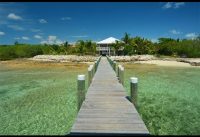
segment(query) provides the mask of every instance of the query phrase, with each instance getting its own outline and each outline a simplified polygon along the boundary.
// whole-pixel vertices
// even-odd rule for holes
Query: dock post
[[[95,74],[95,64],[94,62],[92,69],[93,73],[93,78]]]
[[[124,87],[124,67],[121,66],[121,83]]]
[[[78,80],[77,84],[78,94],[77,92],[78,96],[77,94],[78,102],[78,109],[77,110],[78,112],[81,107],[82,103],[85,99],[85,75],[78,75],[77,81]]]
[[[113,61],[113,68],[116,73],[116,61]]]
[[[95,61],[95,73],[97,69],[97,61]]]
[[[137,106],[137,97],[138,83],[138,78],[134,77],[131,77],[130,80],[130,87],[131,101],[135,106],[136,108]]]
[[[117,67],[117,76],[119,80],[119,64]]]
[[[121,82],[121,67],[123,66],[119,65],[118,66],[118,77],[120,84]]]
[[[94,67],[93,69],[94,65],[90,65],[91,71],[91,73],[92,77],[91,75],[92,79],[94,75]]]
[[[92,79],[92,67],[90,67],[92,66],[88,67],[88,88],[90,86]]]

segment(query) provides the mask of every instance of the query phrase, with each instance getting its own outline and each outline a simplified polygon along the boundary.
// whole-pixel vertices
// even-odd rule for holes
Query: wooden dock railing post
[[[118,73],[119,81],[123,86],[124,84],[124,67],[121,66],[123,65],[118,65]]]
[[[82,103],[85,99],[85,75],[78,75],[77,80],[78,80],[77,84],[78,94],[77,92],[78,96],[77,94],[78,102],[78,110],[77,108],[78,112],[81,107]]]
[[[92,77],[93,78],[95,73],[97,70],[101,57],[101,55],[94,63],[94,64],[89,66],[88,69],[88,87],[89,87],[92,81]]]
[[[92,79],[92,66],[89,66],[88,69],[88,88],[90,86]]]
[[[130,80],[130,89],[131,101],[135,106],[137,109],[137,97],[138,83],[138,78],[134,77],[131,77]]]
[[[119,64],[117,67],[117,76],[119,80]]]
[[[95,67],[95,73],[97,69],[97,62],[96,60],[94,65]]]
[[[124,87],[124,67],[121,66],[121,83]]]
[[[116,61],[113,61],[113,68],[116,73]]]
[[[118,65],[118,77],[120,84],[121,82],[121,65]]]
[[[92,79],[94,75],[94,64],[92,65],[90,65],[91,71],[91,73],[92,77],[91,75]]]

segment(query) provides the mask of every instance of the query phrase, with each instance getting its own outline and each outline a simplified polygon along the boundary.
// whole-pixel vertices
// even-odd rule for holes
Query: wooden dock
[[[109,134],[114,135],[148,135],[149,133],[144,123],[133,104],[126,98],[126,93],[124,87],[119,83],[115,73],[111,66],[107,60],[106,57],[102,57],[97,70],[90,85],[87,92],[86,97],[80,109],[74,124],[71,130],[70,135],[109,135]]]

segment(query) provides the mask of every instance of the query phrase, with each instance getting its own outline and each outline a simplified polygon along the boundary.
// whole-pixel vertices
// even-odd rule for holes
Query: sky
[[[67,41],[72,44],[78,40],[86,40],[99,41],[109,37],[114,37],[118,39],[123,38],[125,31],[132,37],[138,36],[146,38],[154,42],[161,37],[167,37],[185,39],[185,38],[190,39],[197,37],[200,33],[200,2],[0,2],[0,44],[13,44],[16,40],[20,43],[28,43],[32,44],[45,43],[54,43],[59,44]]]

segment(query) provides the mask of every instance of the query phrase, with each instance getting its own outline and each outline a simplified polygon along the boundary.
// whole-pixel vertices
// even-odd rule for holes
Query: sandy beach
[[[117,62],[137,63],[144,64],[154,64],[159,66],[163,66],[178,67],[200,67],[200,58],[169,58],[165,57],[167,58],[162,58],[156,57],[152,55],[134,55],[132,56],[111,56],[111,59],[115,60]]]
[[[200,58],[158,58],[154,56],[150,55],[136,55],[132,56],[111,56],[111,59],[116,61],[117,62],[126,63],[145,64],[152,64],[160,66],[179,67],[199,67],[200,69]],[[0,61],[0,63],[5,63],[10,65],[15,66],[15,64],[22,64],[19,66],[23,67],[24,65],[27,66],[27,64],[40,65],[45,66],[45,63],[47,66],[51,66],[54,64],[61,65],[61,67],[63,63],[67,64],[74,63],[88,64],[93,64],[94,62],[98,57],[92,56],[85,56],[67,55],[37,55],[36,57],[30,58],[14,60],[6,61]]]
[[[192,66],[191,64],[183,62],[174,61],[160,60],[150,60],[146,61],[137,61],[133,63],[147,64],[152,64],[160,66],[177,67],[199,67],[200,69],[200,66]]]

